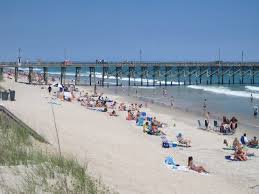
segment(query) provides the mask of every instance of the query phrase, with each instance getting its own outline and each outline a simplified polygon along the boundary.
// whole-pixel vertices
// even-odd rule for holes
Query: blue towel
[[[142,117],[140,117],[137,122],[137,126],[143,126],[144,122],[144,118]]]
[[[176,165],[176,163],[174,159],[172,158],[174,157],[168,156],[165,158],[165,163],[169,165]]]
[[[141,112],[141,116],[146,117],[146,112]]]

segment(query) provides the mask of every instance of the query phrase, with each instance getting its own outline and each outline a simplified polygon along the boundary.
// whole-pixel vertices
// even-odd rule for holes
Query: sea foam
[[[190,85],[192,86],[188,86],[188,88],[196,89],[205,91],[214,93],[226,95],[230,96],[243,97],[250,98],[251,94],[251,92],[244,91],[238,90],[231,90],[230,88],[221,86],[200,86]],[[252,93],[254,98],[259,99],[259,94],[253,93]]]

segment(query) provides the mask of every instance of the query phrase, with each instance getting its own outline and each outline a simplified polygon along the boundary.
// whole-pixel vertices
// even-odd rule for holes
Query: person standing
[[[204,99],[203,108],[204,112],[207,112],[207,99],[206,98]]]
[[[258,107],[256,106],[252,107],[254,108],[254,116],[255,118],[258,114]]]
[[[252,104],[253,101],[253,94],[251,92],[250,100]]]
[[[163,89],[163,96],[166,97],[167,95],[167,91],[164,87]]]
[[[51,94],[52,88],[50,84],[48,87],[48,91],[50,95]]]

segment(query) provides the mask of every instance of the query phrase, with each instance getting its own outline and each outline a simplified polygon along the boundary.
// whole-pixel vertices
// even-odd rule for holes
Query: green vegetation
[[[104,186],[99,180],[95,180],[87,174],[87,166],[81,166],[76,160],[58,156],[41,149],[35,144],[39,143],[35,141],[30,134],[30,132],[23,127],[21,127],[7,116],[0,112],[0,166],[10,169],[10,176],[18,176],[23,177],[16,184],[15,186],[11,186],[5,181],[3,177],[0,180],[0,187],[4,193],[57,193],[55,194],[62,193],[110,193],[109,189]]]

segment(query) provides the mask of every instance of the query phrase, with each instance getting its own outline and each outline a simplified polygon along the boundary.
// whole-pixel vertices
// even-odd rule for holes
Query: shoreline
[[[133,95],[123,95],[120,93],[116,93],[113,87],[113,89],[109,91],[109,88],[103,87],[98,87],[98,89],[102,92],[113,95],[117,95],[133,103],[134,102],[142,103],[143,104],[148,103],[148,105],[152,108],[154,112],[165,113],[168,115],[173,115],[174,113],[183,115],[184,116],[193,118],[191,124],[195,126],[196,128],[198,125],[197,121],[198,119],[203,122],[205,118],[204,117],[202,111],[196,111],[191,109],[181,108],[178,106],[174,106],[172,109],[170,106],[163,103],[159,103],[156,101],[152,103],[150,100],[151,99],[143,100],[145,97]],[[245,118],[241,118],[238,125],[239,125],[237,132],[237,134],[241,135],[244,133],[249,133],[253,135],[254,136],[259,136],[259,125],[248,124],[244,124],[249,122]],[[223,113],[215,112],[217,113],[212,112],[211,111],[212,115],[210,115],[210,123],[213,128],[213,120],[217,120],[219,123],[224,115]],[[82,86],[80,87],[87,88],[92,88],[89,86]]]

